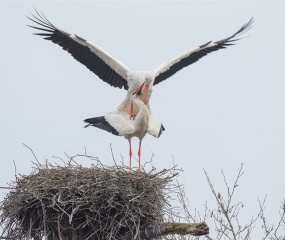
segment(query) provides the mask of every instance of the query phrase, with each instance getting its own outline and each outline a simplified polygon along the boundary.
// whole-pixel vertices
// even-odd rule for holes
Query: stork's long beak
[[[143,83],[136,91],[136,95],[139,95],[145,83]]]
[[[151,84],[147,83],[146,84],[145,88],[144,99],[143,97],[144,101],[145,105],[146,104],[146,100],[149,90],[149,85]]]

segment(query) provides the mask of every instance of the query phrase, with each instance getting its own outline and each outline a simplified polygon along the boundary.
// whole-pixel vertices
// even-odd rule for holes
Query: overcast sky
[[[131,68],[139,70],[152,70],[162,63],[187,50],[212,40],[216,41],[231,35],[253,16],[255,20],[253,27],[237,45],[210,54],[194,64],[180,71],[169,79],[155,86],[151,100],[152,114],[162,120],[166,130],[158,140],[147,135],[142,142],[142,162],[148,161],[154,153],[153,163],[159,170],[172,166],[173,159],[184,171],[179,178],[180,183],[184,183],[191,209],[203,210],[203,205],[207,200],[213,207],[214,201],[203,172],[204,167],[219,192],[225,192],[220,171],[223,169],[231,184],[242,162],[245,172],[237,190],[238,200],[244,202],[245,208],[241,219],[249,221],[258,211],[258,199],[267,196],[266,212],[269,225],[276,220],[281,202],[284,198],[285,142],[285,82],[284,78],[285,2],[227,2],[223,1],[181,2],[75,2],[0,2],[0,59],[1,63],[0,108],[0,149],[1,159],[0,186],[6,186],[14,177],[14,159],[18,173],[27,174],[31,172],[33,156],[22,142],[32,148],[40,161],[53,160],[52,156],[64,157],[64,151],[70,155],[83,154],[85,146],[88,154],[96,156],[106,164],[113,164],[110,148],[111,142],[117,162],[123,157],[128,165],[128,142],[122,137],[117,137],[99,129],[92,128],[84,129],[83,119],[102,115],[115,110],[126,94],[125,90],[110,87],[58,46],[31,34],[36,31],[25,26],[32,23],[24,16],[30,16],[29,11],[34,12],[34,7],[45,14],[54,25],[67,32],[76,34],[96,44]],[[134,139],[133,144],[135,157],[138,147],[138,140]],[[261,230],[257,228],[255,234],[260,237]],[[89,166],[91,162],[84,161],[84,165]]]

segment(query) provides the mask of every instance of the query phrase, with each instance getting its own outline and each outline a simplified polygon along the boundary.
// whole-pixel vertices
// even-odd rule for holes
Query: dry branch
[[[201,223],[174,223],[168,222],[166,223],[154,224],[144,229],[145,230],[141,232],[141,239],[148,239],[160,236],[166,236],[164,235],[174,234],[185,235],[187,234],[195,236],[200,236],[205,235],[209,233],[209,228],[206,224],[205,222]]]

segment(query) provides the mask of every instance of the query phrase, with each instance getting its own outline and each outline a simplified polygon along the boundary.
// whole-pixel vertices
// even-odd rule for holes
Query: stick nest
[[[0,206],[1,213],[0,220],[1,225],[5,227],[2,235],[9,239],[45,239],[49,240],[82,239],[102,240],[107,239],[139,239],[139,231],[153,223],[162,222],[165,213],[169,207],[168,203],[169,195],[176,186],[171,183],[172,179],[177,173],[172,169],[156,172],[152,170],[147,173],[129,172],[127,168],[118,166],[108,167],[98,161],[96,165],[87,168],[70,162],[62,166],[49,164],[43,165],[37,163],[31,175],[19,175],[11,185],[14,190],[9,192]]]

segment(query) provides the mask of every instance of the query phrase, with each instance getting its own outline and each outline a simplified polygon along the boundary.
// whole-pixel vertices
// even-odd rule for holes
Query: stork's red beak
[[[136,94],[139,95],[145,83],[145,86],[145,90],[143,98],[144,103],[146,104],[146,101],[149,90],[149,83],[146,83],[145,82],[136,90]]]
[[[136,95],[139,95],[145,83],[143,83],[136,91]]]
[[[146,83],[144,96],[143,100],[144,98],[144,102],[146,105],[146,100],[149,90],[149,83]]]

